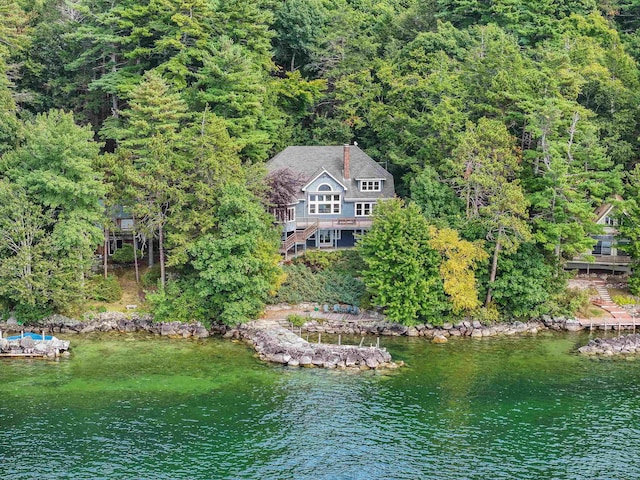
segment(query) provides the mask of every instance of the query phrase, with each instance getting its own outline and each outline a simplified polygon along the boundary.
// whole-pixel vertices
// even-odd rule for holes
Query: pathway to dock
[[[613,302],[604,281],[594,281],[593,285],[598,293],[599,298],[593,302],[608,313],[611,317],[603,318],[579,319],[580,323],[585,327],[596,326],[612,326],[613,329],[617,326],[626,328],[633,327],[635,331],[636,324],[640,325],[640,320],[636,318],[623,308]]]

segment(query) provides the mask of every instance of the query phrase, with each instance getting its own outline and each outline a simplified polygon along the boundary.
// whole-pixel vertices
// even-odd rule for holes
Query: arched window
[[[325,193],[323,192],[333,192],[331,185],[325,183],[319,186],[316,191],[317,193],[312,193],[309,195],[308,210],[309,214],[341,214],[341,194]]]

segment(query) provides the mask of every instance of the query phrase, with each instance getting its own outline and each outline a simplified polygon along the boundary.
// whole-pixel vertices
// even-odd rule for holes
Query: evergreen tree
[[[124,125],[109,130],[110,134],[119,141],[120,147],[130,154],[125,156],[131,163],[129,180],[136,191],[136,196],[134,209],[148,236],[158,235],[162,287],[166,284],[165,230],[173,211],[180,202],[184,192],[181,188],[182,174],[190,168],[184,154],[186,148],[180,134],[182,127],[188,116],[186,105],[178,94],[172,92],[159,74],[153,71],[148,71],[139,86],[132,92],[130,100],[130,110],[123,112]]]
[[[392,199],[378,203],[374,212],[374,221],[371,229],[365,233],[358,243],[358,249],[366,265],[366,269],[362,273],[364,283],[372,296],[372,302],[376,305],[384,308],[386,316],[392,321],[408,325],[413,325],[426,321],[436,324],[441,324],[448,307],[439,270],[441,261],[439,253],[430,245],[429,225],[417,205],[410,203],[406,207],[401,199]]]
[[[25,206],[18,208],[15,200],[6,203],[17,212],[8,217],[15,220],[17,214],[24,216],[24,225],[17,234],[6,221],[4,234],[15,240],[22,237],[22,249],[18,251],[14,249],[5,262],[21,263],[26,272],[20,279],[5,269],[6,282],[26,281],[31,276],[42,276],[48,280],[45,291],[40,287],[13,291],[9,299],[15,304],[22,305],[26,304],[62,310],[83,299],[85,277],[91,266],[95,250],[102,240],[101,228],[103,207],[99,204],[105,193],[100,175],[94,170],[100,148],[93,140],[93,133],[90,128],[76,126],[71,114],[55,110],[39,116],[24,126],[24,141],[19,147],[3,156],[0,161],[0,176],[5,179],[3,194],[7,197],[13,195]],[[34,298],[27,292],[40,291]]]

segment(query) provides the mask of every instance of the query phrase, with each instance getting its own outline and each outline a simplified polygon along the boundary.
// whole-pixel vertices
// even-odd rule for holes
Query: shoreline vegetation
[[[336,303],[383,311],[389,320],[413,327],[465,318],[492,326],[506,319],[575,316],[589,295],[568,289],[565,267],[577,257],[624,258],[630,294],[640,293],[636,264],[640,259],[640,117],[636,114],[640,95],[640,23],[636,1],[612,6],[605,2],[473,2],[390,0],[379,2],[282,0],[202,2],[184,15],[184,5],[170,1],[160,7],[153,2],[95,3],[80,0],[61,9],[59,0],[31,1],[5,0],[0,17],[0,316],[25,321],[60,314],[74,316],[95,302],[112,302],[123,295],[113,277],[117,261],[135,266],[135,286],[125,291],[124,307],[142,304],[159,322],[244,323],[256,318],[270,301]],[[286,147],[355,145],[392,175],[398,197],[382,201],[365,195],[384,186],[371,170],[345,191],[350,169],[337,170],[334,196],[307,191],[301,211],[289,208],[299,200],[289,195],[313,179],[280,174],[269,181],[265,165]],[[283,224],[293,214],[316,219],[350,215],[364,219],[354,256],[307,252],[305,261],[282,264]],[[339,246],[340,229],[317,232],[315,246]],[[350,208],[341,206],[356,190],[364,196]],[[138,267],[152,265],[152,276]]]

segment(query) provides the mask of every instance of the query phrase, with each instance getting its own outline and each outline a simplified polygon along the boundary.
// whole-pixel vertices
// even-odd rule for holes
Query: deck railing
[[[599,265],[603,264],[610,265],[628,265],[631,261],[631,257],[623,255],[581,255],[573,259],[574,262],[580,262],[591,263],[595,265]],[[589,261],[593,258],[593,262]]]
[[[297,217],[295,221],[297,227],[300,228],[312,225],[317,225],[319,229],[338,229],[342,230],[347,229],[351,229],[370,228],[372,224],[372,217],[351,217],[333,218],[311,217]]]

